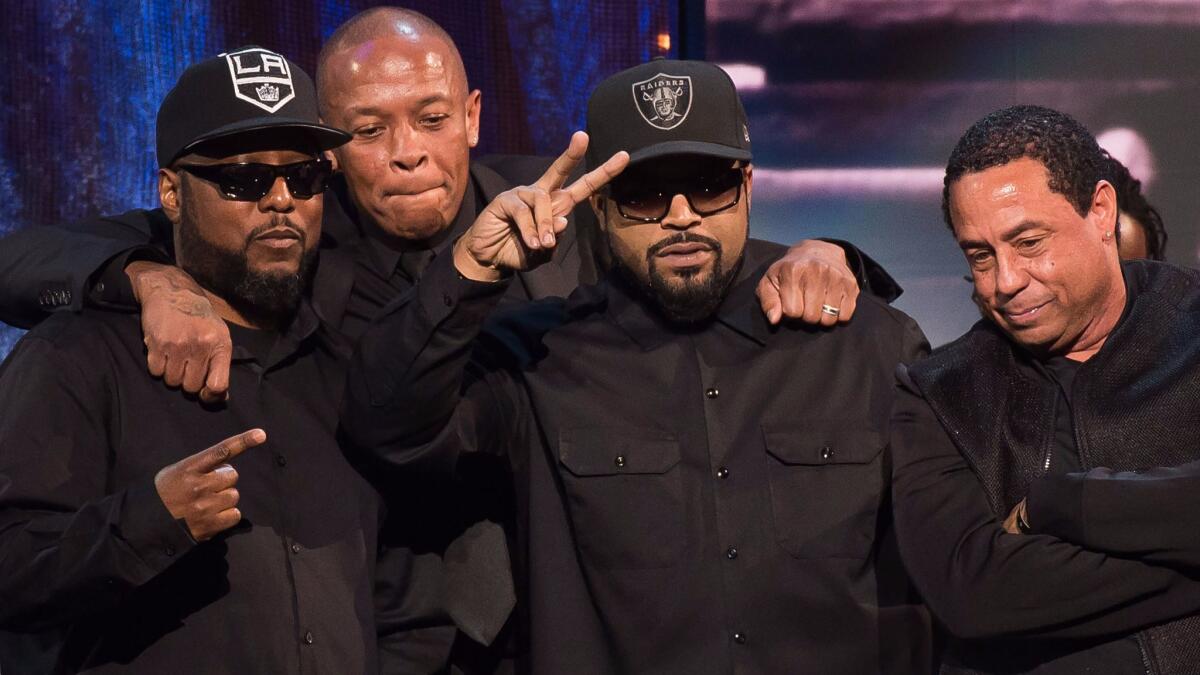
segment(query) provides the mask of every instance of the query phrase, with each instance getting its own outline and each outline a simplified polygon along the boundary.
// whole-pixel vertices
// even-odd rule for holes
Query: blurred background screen
[[[817,234],[851,240],[883,264],[907,290],[896,305],[917,319],[935,346],[957,337],[978,319],[966,280],[967,266],[942,219],[940,205],[944,164],[955,142],[969,125],[992,110],[1020,103],[1040,104],[1067,112],[1081,121],[1143,182],[1143,192],[1162,215],[1170,238],[1166,253],[1169,261],[1193,266],[1197,264],[1198,132],[1194,122],[1200,101],[1200,3],[1188,0],[710,0],[705,5],[706,57],[726,67],[738,85],[748,110],[756,164],[752,229],[758,236],[785,242]]]

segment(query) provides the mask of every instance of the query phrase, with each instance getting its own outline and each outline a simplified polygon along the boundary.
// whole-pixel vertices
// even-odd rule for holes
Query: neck
[[[1065,356],[1073,361],[1084,362],[1096,355],[1103,346],[1111,332],[1115,329],[1124,311],[1127,299],[1127,293],[1123,279],[1119,276],[1112,293],[1107,294],[1104,306],[1095,315],[1084,329],[1079,338],[1069,349]]]
[[[270,330],[279,329],[279,318],[261,316],[257,316],[248,311],[240,311],[223,298],[205,289],[204,293],[217,315],[225,321],[243,327],[259,330]]]

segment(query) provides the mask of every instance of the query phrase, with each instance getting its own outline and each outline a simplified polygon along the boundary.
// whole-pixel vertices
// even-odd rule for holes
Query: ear
[[[332,165],[332,170],[336,172],[340,169],[340,165],[337,150],[327,150],[322,153],[324,157],[330,161]]]
[[[752,198],[753,168],[753,164],[748,164],[745,170],[746,177],[745,180],[745,187],[747,212],[749,212],[751,206]]]
[[[1116,232],[1118,225],[1118,212],[1117,201],[1114,187],[1107,180],[1102,180],[1097,183],[1092,199],[1090,208],[1086,218],[1096,229],[1099,235],[1108,243],[1112,244],[1115,249],[1117,242]]]
[[[606,209],[608,198],[602,194],[594,193],[587,198],[592,209],[601,232],[607,232],[606,213]]]
[[[160,203],[164,212],[172,223],[178,225],[180,221],[181,207],[181,197],[180,193],[182,180],[182,174],[167,168],[160,168],[158,174],[158,188]]]
[[[481,91],[476,89],[469,94],[466,101],[466,108],[465,112],[467,120],[467,130],[469,147],[473,148],[476,147],[479,141],[479,132],[481,108]]]

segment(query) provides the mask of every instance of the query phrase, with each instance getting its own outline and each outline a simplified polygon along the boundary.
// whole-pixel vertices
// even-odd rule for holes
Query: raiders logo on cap
[[[251,48],[224,54],[229,69],[235,96],[270,113],[276,112],[294,98],[295,93],[289,66],[285,58],[278,54],[262,48]]]
[[[643,119],[650,125],[663,130],[673,129],[683,122],[690,111],[692,102],[692,82],[690,76],[679,76],[659,73],[652,77],[633,84],[632,89],[636,106]]]

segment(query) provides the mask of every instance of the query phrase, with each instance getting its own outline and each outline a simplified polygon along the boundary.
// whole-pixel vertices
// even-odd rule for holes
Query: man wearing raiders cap
[[[480,92],[471,88],[457,48],[441,26],[415,11],[379,6],[352,17],[331,36],[319,56],[317,77],[323,120],[353,133],[351,142],[334,150],[338,170],[327,192],[320,262],[312,284],[313,305],[320,315],[354,340],[384,305],[413,287],[432,259],[447,251],[489,201],[513,186],[531,182],[546,169],[549,159],[530,157],[470,157],[479,140]],[[230,334],[187,273],[169,264],[171,226],[161,209],[133,211],[67,227],[28,227],[0,243],[0,319],[26,327],[57,311],[77,311],[84,305],[121,309],[140,307],[150,369],[166,383],[210,400],[219,400],[228,384]],[[798,245],[764,275],[760,290],[773,322],[786,316],[826,326],[851,319],[860,288],[891,300],[900,290],[882,269],[855,249],[809,240]],[[508,299],[519,301],[569,294],[578,284],[595,282],[598,263],[591,250],[596,228],[590,208],[583,206],[568,217],[574,221],[547,264],[517,273],[518,282],[509,285]],[[411,515],[389,537],[422,550],[443,548],[447,533],[495,510],[492,503],[468,503],[442,486],[423,481],[390,494],[407,497],[391,511]],[[478,578],[479,538],[472,553],[451,550],[450,614],[474,641],[490,643],[503,624],[511,602],[479,607],[474,589],[452,580]],[[411,593],[390,625],[407,633],[443,620],[424,610],[439,601],[440,562],[422,554],[395,577],[396,589]],[[225,88],[258,105],[286,109],[289,83],[270,63],[244,58],[229,67]],[[488,568],[506,562],[493,527]]]
[[[0,631],[0,671],[6,673],[363,673],[377,670],[372,589],[381,500],[348,463],[336,442],[336,409],[348,347],[322,323],[304,298],[321,229],[323,193],[331,166],[321,153],[348,141],[348,134],[319,123],[314,87],[308,76],[281,56],[260,48],[246,48],[197,63],[186,70],[160,106],[157,129],[159,199],[174,232],[174,259],[196,282],[205,302],[179,307],[182,312],[213,312],[233,336],[228,399],[202,406],[193,397],[148,376],[139,316],[91,310],[56,314],[25,335],[0,369]]]
[[[628,69],[600,83],[588,105],[588,128],[537,182],[505,192],[489,204],[447,255],[434,260],[417,290],[368,329],[352,362],[342,422],[349,436],[377,460],[432,475],[457,472],[483,455],[506,458],[516,493],[518,586],[528,669],[536,673],[927,673],[931,667],[929,620],[898,561],[890,526],[888,427],[895,367],[927,349],[915,322],[872,296],[861,298],[854,321],[833,331],[768,320],[754,295],[758,278],[784,248],[748,238],[753,178],[750,134],[740,101],[727,74],[707,62],[662,60]],[[496,309],[517,273],[544,264],[564,237],[567,212],[586,199],[597,215],[614,267],[596,284],[579,288],[569,298]],[[573,167],[586,156],[589,173],[572,182]]]

